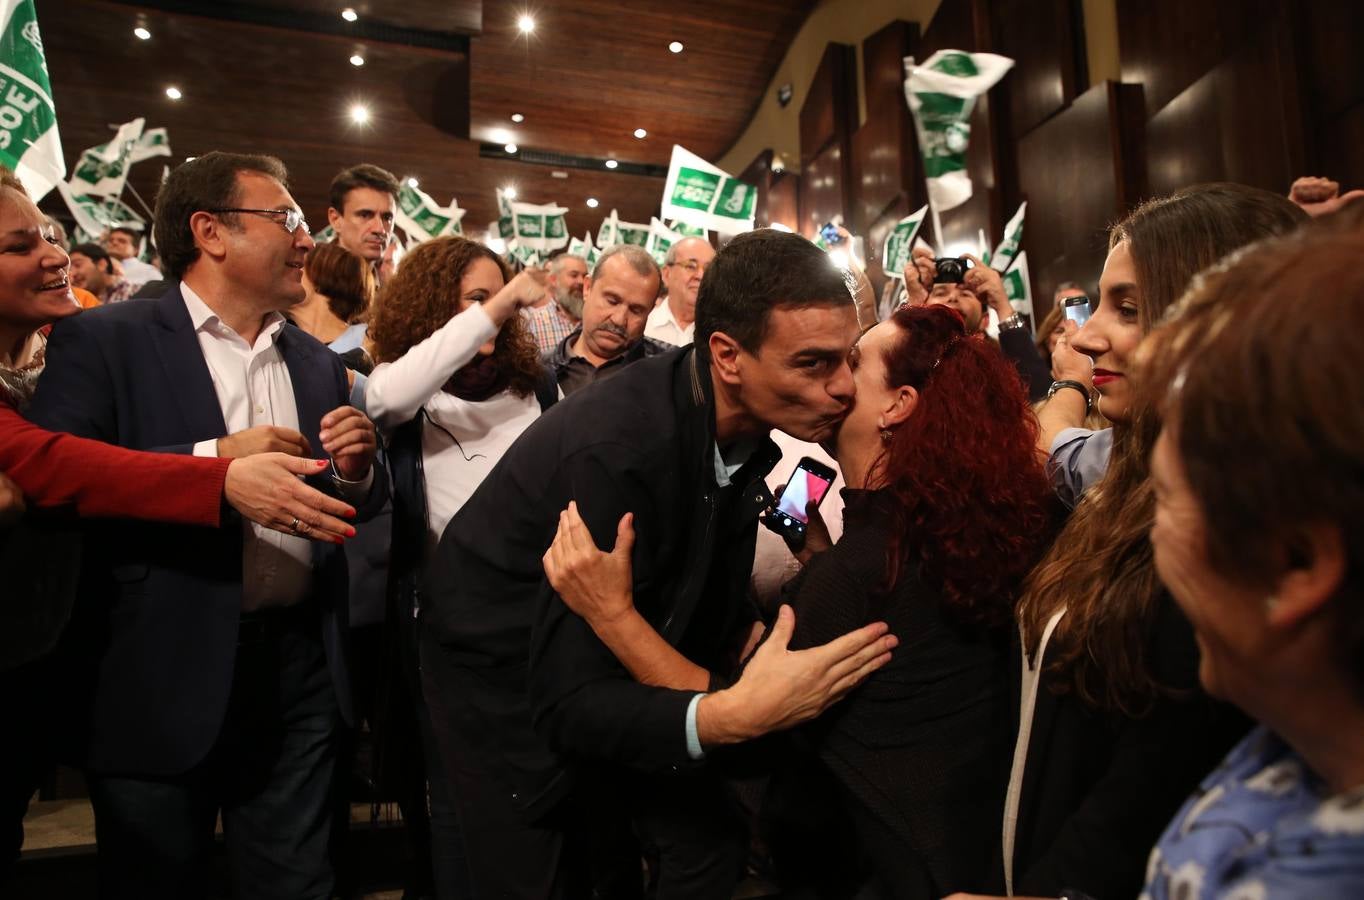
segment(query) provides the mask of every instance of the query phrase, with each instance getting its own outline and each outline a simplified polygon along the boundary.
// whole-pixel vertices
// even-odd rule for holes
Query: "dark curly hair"
[[[894,430],[877,463],[884,477],[884,488],[896,496],[887,561],[887,586],[893,586],[903,568],[918,565],[926,578],[940,584],[947,611],[963,624],[999,626],[1012,620],[1014,603],[1023,581],[1052,534],[1051,490],[1035,448],[1037,425],[1018,373],[992,342],[967,335],[962,317],[944,306],[903,307],[888,319],[900,330],[896,341],[883,353],[888,387],[907,385],[918,389],[918,402],[909,420]]]
[[[381,289],[368,333],[374,342],[375,362],[392,362],[431,335],[458,313],[463,275],[468,267],[481,257],[497,264],[505,282],[512,275],[504,261],[485,245],[462,237],[442,237],[423,242],[405,256],[397,272]],[[542,372],[538,347],[520,315],[513,315],[501,326],[495,343],[494,358],[501,376],[513,393],[523,397],[533,394]]]

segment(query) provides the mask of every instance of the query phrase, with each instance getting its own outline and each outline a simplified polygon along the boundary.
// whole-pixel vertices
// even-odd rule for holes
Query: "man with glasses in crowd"
[[[697,296],[702,278],[716,253],[708,241],[698,237],[688,237],[670,246],[662,272],[666,295],[649,316],[644,333],[646,337],[677,346],[692,344]]]
[[[337,733],[351,706],[341,641],[347,618],[346,559],[340,546],[310,540],[316,517],[300,506],[284,535],[247,522],[212,530],[120,522],[114,528],[91,522],[71,639],[88,670],[72,673],[88,694],[78,703],[84,760],[96,819],[101,897],[176,898],[205,895],[216,818],[221,810],[236,894],[256,898],[331,898],[333,881],[327,853]],[[385,502],[387,476],[376,468],[373,423],[348,404],[345,372],[337,355],[284,319],[282,312],[303,299],[302,268],[313,242],[277,158],[214,152],[177,167],[160,190],[155,233],[173,285],[159,300],[100,307],[55,327],[30,417],[42,426],[137,449],[236,457],[274,451],[326,460],[309,482],[350,502],[363,521]]]

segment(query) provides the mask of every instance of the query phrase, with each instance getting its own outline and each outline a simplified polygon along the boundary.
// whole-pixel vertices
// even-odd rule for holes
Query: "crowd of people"
[[[750,873],[789,897],[1343,898],[1364,895],[1364,391],[1352,368],[1364,351],[1364,210],[1322,179],[1301,179],[1287,197],[1235,184],[1201,184],[1141,204],[1113,226],[1097,292],[1066,282],[1036,327],[1011,307],[999,273],[971,256],[958,280],[921,248],[900,275],[899,302],[877,306],[870,281],[801,236],[765,227],[720,242],[689,236],[662,263],[628,243],[526,269],[469,237],[435,237],[393,254],[398,180],[371,163],[341,171],[329,189],[333,243],[316,244],[274,157],[210,152],[173,169],[158,194],[152,235],[124,229],[70,247],[12,174],[0,172],[0,554],[8,587],[0,612],[0,685],[12,737],[0,745],[0,890],[20,853],[26,806],[56,762],[82,770],[94,810],[101,896],[187,898],[210,894],[219,817],[235,896],[325,899],[357,892],[351,801],[396,803],[411,852],[405,897],[729,898]],[[828,469],[841,489],[792,532],[777,505],[787,481]],[[1089,301],[1083,325],[1062,315],[1068,298]],[[149,237],[159,265],[138,259]]]

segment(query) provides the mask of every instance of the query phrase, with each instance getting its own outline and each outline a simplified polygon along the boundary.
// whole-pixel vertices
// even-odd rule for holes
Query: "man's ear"
[[[1343,537],[1338,524],[1318,523],[1301,528],[1290,538],[1285,550],[1287,565],[1267,606],[1267,620],[1271,628],[1292,628],[1323,609],[1338,593],[1344,580],[1347,563]]]
[[[189,223],[195,245],[207,256],[219,259],[226,255],[226,243],[224,235],[225,226],[217,216],[203,211],[198,211],[191,215]]]
[[[725,383],[738,386],[741,382],[739,358],[744,351],[737,341],[722,332],[713,332],[708,339],[708,346],[712,363],[720,377]]]
[[[917,405],[919,397],[917,389],[908,385],[904,385],[897,389],[890,405],[884,410],[880,420],[879,427],[884,428],[892,428],[902,424],[909,419]]]

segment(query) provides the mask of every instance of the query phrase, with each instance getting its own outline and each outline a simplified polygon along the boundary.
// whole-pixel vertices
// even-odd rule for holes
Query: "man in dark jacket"
[[[424,684],[463,820],[474,885],[480,896],[557,897],[577,893],[585,815],[606,792],[628,793],[660,854],[657,897],[729,897],[742,864],[732,830],[714,815],[720,782],[696,766],[715,747],[752,738],[814,716],[848,688],[835,688],[837,663],[870,671],[891,646],[878,625],[805,653],[759,652],[733,687],[721,689],[758,617],[745,600],[758,516],[771,502],[763,480],[779,455],[766,433],[774,426],[810,442],[829,438],[852,404],[853,383],[847,357],[858,331],[852,300],[840,275],[821,251],[801,237],[764,229],[737,237],[718,255],[701,288],[695,345],[631,364],[625,372],[558,403],[517,441],[447,528],[433,561],[422,614]],[[674,690],[635,681],[583,620],[568,610],[544,576],[541,560],[568,501],[575,501],[599,545],[610,545],[623,513],[634,515],[633,602],[664,642],[707,670],[693,690]]]

